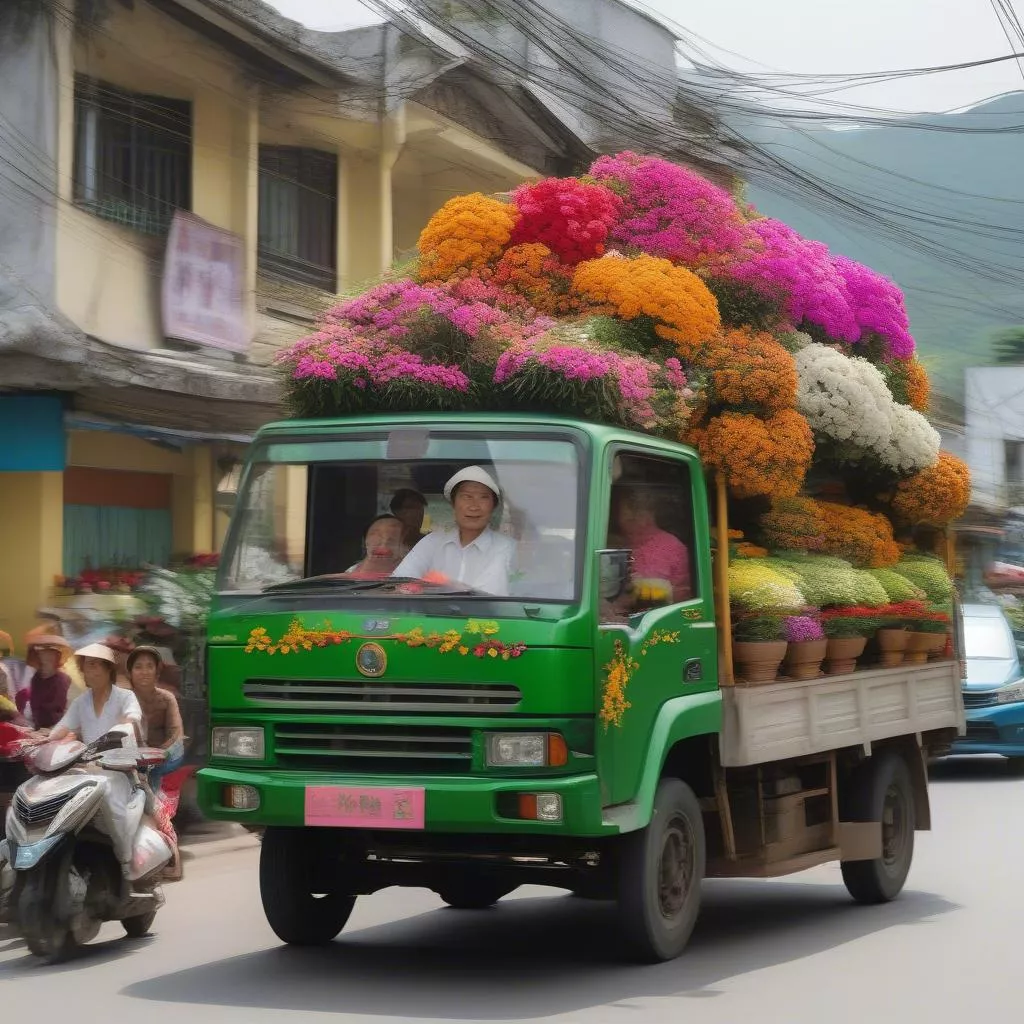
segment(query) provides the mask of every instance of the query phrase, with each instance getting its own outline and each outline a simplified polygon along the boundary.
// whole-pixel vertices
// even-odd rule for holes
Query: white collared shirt
[[[78,733],[83,743],[90,744],[103,736],[123,719],[140,726],[142,719],[142,712],[135,692],[114,685],[102,709],[97,716],[91,691],[82,694],[73,701],[56,728],[65,727]]]
[[[451,580],[492,595],[508,596],[512,562],[515,551],[515,541],[489,528],[464,547],[460,542],[457,529],[432,532],[422,539],[395,569],[393,576],[421,579],[431,572],[439,572]]]

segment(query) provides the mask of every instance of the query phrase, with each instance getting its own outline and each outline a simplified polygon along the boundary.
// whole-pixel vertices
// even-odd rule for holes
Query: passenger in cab
[[[408,549],[403,542],[404,525],[400,519],[393,515],[384,514],[377,517],[371,522],[364,535],[364,556],[361,561],[347,570],[347,574],[362,579],[385,579],[393,574]]]
[[[401,488],[395,492],[389,506],[392,514],[402,522],[403,530],[403,542],[407,550],[411,550],[424,536],[423,525],[427,504],[427,500],[420,492],[410,488]]]
[[[394,576],[424,579],[432,574],[441,576],[447,581],[497,596],[508,596],[515,546],[512,540],[496,532],[491,525],[491,520],[501,501],[501,491],[494,479],[482,467],[474,465],[464,468],[452,476],[444,486],[444,496],[453,506],[455,525],[451,530],[433,532],[424,537],[404,559],[394,572]]]
[[[624,485],[613,493],[612,521],[617,529],[619,544],[632,550],[633,574],[634,579],[654,578],[666,580],[671,586],[673,603],[688,600],[692,595],[689,554],[683,541],[656,525],[657,497],[648,487]]]

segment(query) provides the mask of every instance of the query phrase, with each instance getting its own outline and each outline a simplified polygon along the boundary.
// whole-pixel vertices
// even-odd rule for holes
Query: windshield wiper
[[[416,596],[457,596],[476,595],[485,596],[479,591],[471,589],[452,589],[441,583],[429,582],[411,577],[389,577],[382,579],[361,579],[349,577],[344,574],[324,574],[271,585],[263,588],[264,593],[284,593],[299,590],[336,590],[346,593],[386,590],[407,595],[412,592],[399,590],[404,584],[431,591],[425,594],[418,590]]]

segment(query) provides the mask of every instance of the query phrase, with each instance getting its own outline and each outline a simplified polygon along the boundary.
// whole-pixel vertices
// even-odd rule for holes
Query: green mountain
[[[785,221],[804,235],[827,243],[832,249],[889,275],[904,289],[918,349],[939,390],[956,399],[962,395],[964,367],[992,362],[992,333],[1024,320],[1024,92],[1003,96],[963,112],[909,117],[877,127],[833,129],[813,120],[744,127],[743,134],[755,142],[755,159],[764,166],[750,175],[749,199],[761,212]]]

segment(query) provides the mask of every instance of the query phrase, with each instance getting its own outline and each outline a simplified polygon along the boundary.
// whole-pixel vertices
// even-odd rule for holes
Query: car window
[[[1001,617],[964,617],[965,656],[969,659],[1011,659],[1017,656],[1010,631]]]

